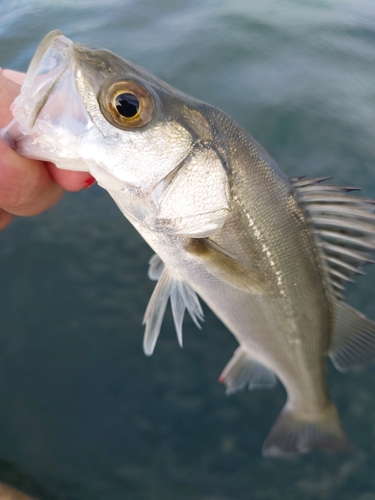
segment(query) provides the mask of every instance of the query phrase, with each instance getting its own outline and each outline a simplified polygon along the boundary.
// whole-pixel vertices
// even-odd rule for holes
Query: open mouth
[[[1,131],[1,138],[11,145],[18,153],[31,158],[55,162],[64,158],[70,159],[77,157],[77,138],[81,137],[93,124],[83,104],[76,86],[75,73],[74,44],[59,31],[55,31],[48,34],[40,44],[31,62],[23,85],[20,94],[12,105],[13,121]]]
[[[22,126],[29,130],[32,129],[35,123],[41,110],[59,85],[59,82],[72,75],[73,71],[74,53],[73,44],[70,40],[63,36],[60,31],[54,31],[47,35],[40,44],[31,62],[20,94],[12,106],[12,111],[14,116]]]

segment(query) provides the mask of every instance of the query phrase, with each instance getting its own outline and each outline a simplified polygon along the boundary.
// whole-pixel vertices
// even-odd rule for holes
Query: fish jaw
[[[79,156],[79,143],[81,138],[86,135],[92,136],[95,132],[92,121],[82,103],[76,90],[73,43],[59,32],[55,31],[49,34],[40,45],[30,64],[28,72],[20,94],[16,99],[11,108],[15,119],[2,131],[2,138],[12,146],[21,155],[36,159],[53,162],[60,168],[82,171],[89,171],[91,167]]]

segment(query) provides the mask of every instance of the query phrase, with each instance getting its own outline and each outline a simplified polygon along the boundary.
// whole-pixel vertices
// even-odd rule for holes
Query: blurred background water
[[[375,366],[344,375],[329,371],[331,393],[356,450],[348,456],[313,454],[290,461],[264,460],[260,448],[284,402],[285,394],[280,384],[272,391],[245,392],[226,398],[216,379],[237,345],[231,335],[208,309],[202,332],[186,319],[184,350],[178,347],[169,311],[154,356],[146,359],[142,351],[142,317],[154,284],[146,278],[147,264],[152,252],[116,208],[106,192],[96,186],[78,194],[67,194],[60,204],[47,213],[31,219],[18,218],[0,237],[0,478],[42,499],[225,500],[321,499],[326,500],[375,500]],[[59,28],[72,40],[107,48],[144,67],[185,92],[223,109],[249,130],[289,175],[332,176],[337,184],[361,185],[363,195],[375,197],[375,2],[371,0],[113,0],[0,1],[0,66],[24,71],[41,38],[50,30]],[[375,319],[375,271],[369,268],[368,275],[348,290],[348,301]]]

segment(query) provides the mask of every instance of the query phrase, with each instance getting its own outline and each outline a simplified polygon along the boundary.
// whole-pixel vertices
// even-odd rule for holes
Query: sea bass
[[[144,352],[151,356],[156,343],[167,304],[170,299],[178,340],[182,346],[182,323],[186,308],[198,326],[203,317],[197,295],[201,297],[234,335],[240,345],[220,377],[229,394],[244,388],[272,387],[278,378],[287,391],[287,402],[264,444],[263,453],[267,456],[282,456],[303,453],[315,448],[344,452],[349,446],[334,406],[329,399],[326,382],[326,355],[341,372],[371,360],[375,353],[375,324],[345,303],[342,294],[346,281],[351,281],[375,255],[375,218],[372,200],[361,199],[349,193],[353,188],[325,184],[326,179],[288,178],[259,144],[238,124],[225,113],[180,92],[143,69],[106,50],[99,50],[71,41],[56,30],[43,40],[31,62],[24,85],[12,108],[14,119],[2,132],[2,136],[23,156],[54,162],[59,168],[89,172],[112,197],[120,209],[157,254],[150,260],[149,277],[157,282],[145,314]]]

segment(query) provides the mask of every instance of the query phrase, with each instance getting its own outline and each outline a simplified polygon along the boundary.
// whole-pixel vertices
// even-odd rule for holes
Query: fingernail
[[[89,178],[84,181],[85,186],[84,187],[84,188],[88,188],[92,186],[96,181],[96,179],[91,176]]]

